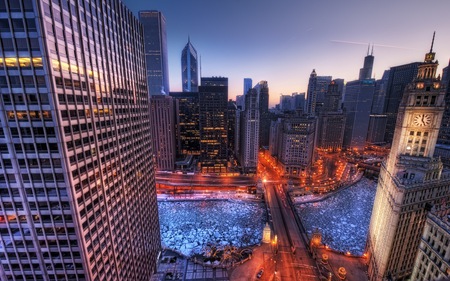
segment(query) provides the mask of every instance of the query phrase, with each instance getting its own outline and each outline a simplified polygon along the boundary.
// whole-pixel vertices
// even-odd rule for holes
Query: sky
[[[243,78],[253,78],[253,85],[262,80],[268,81],[271,107],[277,104],[281,94],[289,95],[295,92],[306,92],[310,73],[314,68],[319,76],[330,76],[351,81],[357,79],[369,44],[374,44],[374,78],[380,79],[384,71],[391,67],[416,61],[423,61],[425,53],[429,51],[433,32],[437,31],[433,50],[436,52],[436,59],[440,61],[439,72],[448,65],[450,57],[450,4],[449,0],[312,0],[308,1],[300,0],[121,0],[137,17],[139,10],[160,10],[166,18],[170,91],[181,91],[181,52],[189,37],[201,59],[201,77],[221,76],[229,78],[229,98],[234,100],[236,95],[243,95]]]

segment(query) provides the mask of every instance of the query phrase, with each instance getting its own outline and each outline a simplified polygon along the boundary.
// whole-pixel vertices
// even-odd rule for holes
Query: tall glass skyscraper
[[[167,43],[166,24],[166,20],[164,16],[160,11],[151,10],[149,11],[139,11],[139,19],[144,27],[145,49],[145,54],[147,70],[147,77],[149,94],[152,95],[169,94],[169,81],[168,60]]]
[[[198,66],[197,51],[191,43],[189,37],[188,42],[182,51],[181,61],[182,73],[182,82],[183,92],[198,92],[198,85],[199,87],[198,78],[199,74],[198,73]]]
[[[160,249],[160,239],[154,175],[150,133],[149,101],[146,82],[143,26],[119,0],[92,1],[88,0],[1,0],[0,5],[0,164],[0,280],[148,280],[155,268],[157,254]]]

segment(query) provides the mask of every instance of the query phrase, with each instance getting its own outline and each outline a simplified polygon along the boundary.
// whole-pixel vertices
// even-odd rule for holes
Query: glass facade
[[[197,92],[199,84],[198,81],[198,69],[197,52],[189,40],[188,42],[182,51],[181,61],[182,73],[182,82],[183,92]]]
[[[119,0],[0,0],[0,121],[1,125],[0,136],[0,280],[147,280],[156,267],[156,255],[160,248],[159,228],[154,175],[154,164],[151,158],[149,103],[147,89],[142,25]]]

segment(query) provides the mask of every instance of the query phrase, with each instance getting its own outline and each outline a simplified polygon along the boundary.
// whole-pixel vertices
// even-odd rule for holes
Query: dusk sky
[[[158,10],[163,12],[167,22],[167,34],[169,59],[170,91],[181,91],[181,52],[189,36],[202,61],[202,77],[221,76],[229,78],[229,98],[233,99],[243,93],[243,78],[252,78],[254,86],[260,80],[268,80],[270,95],[270,107],[278,103],[280,94],[290,94],[294,92],[306,92],[309,75],[314,68],[318,75],[327,75],[347,81],[357,79],[369,43],[375,44],[374,53],[375,58],[373,76],[377,79],[381,78],[383,71],[392,66],[423,60],[425,53],[429,51],[433,32],[436,31],[434,50],[440,63],[439,72],[448,64],[450,57],[450,0],[376,0],[372,1],[358,0],[318,0],[312,1],[290,0],[122,0],[125,5],[137,15],[139,10]]]

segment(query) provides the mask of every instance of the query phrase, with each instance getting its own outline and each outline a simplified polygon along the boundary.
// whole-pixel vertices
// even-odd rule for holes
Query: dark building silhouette
[[[271,115],[269,111],[269,89],[267,81],[260,81],[254,88],[257,92],[258,96],[259,110],[260,118],[259,143],[259,147],[269,147],[270,124],[271,120]]]
[[[200,156],[200,136],[199,113],[199,92],[171,92],[170,95],[175,99],[176,113],[176,139],[177,157],[181,157],[189,155]]]
[[[385,137],[385,141],[388,143],[392,142],[397,116],[398,108],[404,92],[406,86],[416,77],[418,68],[421,62],[416,62],[408,64],[392,67],[390,69],[387,87],[386,92],[386,96],[384,109],[384,113],[387,117]]]
[[[372,78],[372,72],[374,61],[373,51],[373,47],[372,45],[372,50],[370,56],[369,53],[370,44],[367,51],[367,55],[364,59],[364,61],[363,68],[360,69],[359,78],[359,80],[370,79]]]
[[[145,53],[147,72],[148,89],[150,95],[156,95],[169,93],[169,81],[168,58],[167,45],[166,22],[164,15],[160,11],[151,10],[147,11],[139,11],[139,19],[144,27],[145,49]]]
[[[332,79],[332,76],[318,76],[314,68],[309,78],[308,87],[306,101],[306,113],[311,116],[316,116],[319,111],[320,111],[324,101],[325,95],[328,89],[328,86]]]
[[[243,173],[249,174],[253,174],[257,172],[259,146],[258,145],[259,141],[260,119],[258,94],[255,88],[249,89],[245,96],[245,110],[241,111],[240,116],[240,138],[239,161]]]
[[[207,78],[201,78],[201,85],[199,88],[199,111],[200,145],[200,157],[199,162],[202,173],[227,173],[228,147],[228,125],[227,121],[228,101],[228,78],[220,77],[209,77]]]

